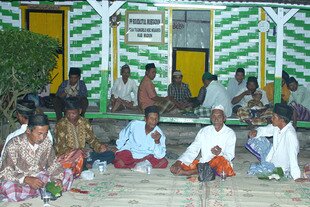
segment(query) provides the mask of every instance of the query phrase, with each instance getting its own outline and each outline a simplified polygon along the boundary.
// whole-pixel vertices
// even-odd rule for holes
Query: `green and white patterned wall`
[[[226,84],[228,79],[234,76],[235,69],[238,67],[244,67],[248,75],[258,75],[259,59],[259,34],[257,26],[259,19],[259,9],[247,7],[229,7],[224,10],[217,10],[215,13],[215,26],[214,30],[215,36],[215,40],[214,44],[215,50],[214,56],[215,62],[214,68],[215,74],[218,74],[222,83]],[[77,66],[83,68],[82,77],[86,83],[92,98],[99,99],[100,90],[101,50],[101,21],[98,15],[86,1],[75,1],[71,7],[70,15],[69,36],[70,45],[69,48],[70,56],[69,67]],[[134,3],[130,2],[124,4],[120,11],[122,18],[119,28],[119,67],[124,64],[130,64],[132,71],[132,77],[138,84],[145,72],[144,65],[153,61],[156,64],[158,73],[154,81],[158,95],[166,95],[167,86],[169,82],[168,77],[168,13],[166,9],[165,14],[165,44],[156,46],[144,45],[132,45],[126,44],[124,40],[125,26],[125,10],[139,10],[154,11],[164,9],[145,3]],[[310,81],[310,29],[309,25],[310,19],[310,11],[301,10],[285,25],[284,50],[284,69],[297,78],[301,84],[307,85]],[[4,29],[14,27],[19,27],[20,23],[20,19],[19,1],[11,2],[0,2],[0,29]],[[273,80],[275,57],[275,38],[273,32],[273,23],[268,33],[267,42],[267,81]],[[43,2],[37,1],[38,4]],[[44,2],[50,4],[52,2]]]
[[[299,10],[284,26],[284,40],[283,69],[288,72],[290,76],[294,76],[298,80],[299,84],[308,85],[310,81],[310,10]],[[274,32],[276,30],[275,25],[272,20],[268,16],[268,20],[270,23],[270,29],[268,33],[267,42],[267,72],[266,76],[267,82],[273,81],[274,79],[275,58],[276,46],[276,38]]]
[[[20,22],[19,18],[20,14],[19,3],[18,1],[13,1],[15,2],[1,2],[0,5],[0,30],[12,28],[19,28],[20,26]]]
[[[150,4],[132,3],[125,3],[121,9],[120,12],[122,16],[122,20],[119,26],[120,30],[119,38],[119,42],[120,46],[119,51],[120,57],[119,66],[126,64],[130,65],[131,69],[131,78],[137,81],[137,86],[143,77],[145,73],[145,64],[154,62],[157,68],[157,73],[156,77],[153,81],[155,85],[157,93],[163,96],[167,94],[168,78],[168,15],[168,11],[165,12],[165,44],[161,45],[130,45],[125,43],[125,11],[128,10],[151,11],[165,11],[161,9]]]
[[[89,97],[96,99],[100,99],[100,82],[101,76],[100,72],[101,68],[101,18],[93,8],[85,1],[78,1],[74,3],[70,12],[69,39],[70,43],[70,47],[69,51],[70,57],[69,67],[80,67],[82,70],[82,77],[85,82],[89,92]]]
[[[259,34],[257,26],[259,18],[258,8],[244,7],[229,7],[224,10],[216,10],[214,18],[214,73],[218,75],[219,80],[225,85],[226,85],[228,79],[234,76],[236,68],[241,67],[245,68],[247,77],[252,75],[257,76],[258,72],[259,52]]]

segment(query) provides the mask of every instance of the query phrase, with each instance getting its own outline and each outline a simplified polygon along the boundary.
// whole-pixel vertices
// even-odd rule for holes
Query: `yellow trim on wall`
[[[209,65],[210,71],[209,71],[212,75],[214,71],[214,10],[210,10],[210,39],[209,56]]]
[[[70,7],[66,6],[61,6],[60,9],[64,11],[64,43],[65,41],[64,47],[64,51],[67,51],[64,54],[64,69],[65,67],[64,76],[66,80],[67,78],[65,77],[68,77],[69,66],[68,65],[69,59],[68,55],[69,55],[68,45],[70,44],[68,38],[69,29],[68,20],[68,11],[70,11]]]
[[[26,28],[26,9],[29,7],[25,6],[20,6],[21,12],[21,28],[24,29]]]
[[[173,62],[172,64],[173,59],[172,55],[173,51],[173,43],[172,45],[173,39],[173,9],[171,8],[169,8],[168,15],[169,13],[168,20],[168,28],[169,32],[168,33],[168,56],[169,54],[168,63],[168,82],[170,82],[172,78],[172,68]]]
[[[266,39],[267,35],[266,32],[260,32],[260,87],[262,87],[266,85]],[[266,20],[266,14],[263,8],[260,8],[260,19],[261,21]]]
[[[117,32],[117,26],[113,27],[112,28],[113,44],[113,80],[116,80],[118,77],[118,44],[117,35],[118,37]]]

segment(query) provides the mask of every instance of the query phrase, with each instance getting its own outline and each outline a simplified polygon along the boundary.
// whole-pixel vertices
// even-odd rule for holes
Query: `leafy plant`
[[[15,118],[13,117],[13,113],[16,106],[16,101],[29,93],[36,92],[49,83],[51,70],[55,69],[57,54],[58,44],[57,40],[54,39],[45,35],[33,33],[27,30],[12,29],[0,31],[0,117],[1,119],[5,118],[8,122],[11,128],[15,126]]]

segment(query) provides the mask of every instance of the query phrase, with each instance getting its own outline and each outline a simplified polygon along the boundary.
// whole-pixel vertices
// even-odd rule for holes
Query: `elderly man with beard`
[[[0,169],[0,192],[4,201],[20,201],[39,196],[39,188],[42,188],[49,181],[55,181],[57,186],[62,186],[63,190],[69,190],[72,184],[73,178],[71,170],[64,170],[60,164],[56,160],[55,153],[50,140],[47,137],[49,125],[46,115],[37,114],[30,117],[26,132],[17,136],[10,140],[4,150],[2,162]]]
[[[194,141],[187,149],[178,159],[171,167],[170,170],[174,175],[190,175],[197,174],[197,163],[209,163],[210,167],[214,169],[218,173],[225,171],[226,175],[231,176],[236,174],[233,172],[231,163],[235,156],[235,149],[236,137],[235,132],[224,124],[226,117],[224,111],[224,107],[221,105],[212,108],[211,116],[211,120],[212,124],[201,129],[198,133]],[[195,160],[199,154],[201,151],[201,157],[199,160]]]

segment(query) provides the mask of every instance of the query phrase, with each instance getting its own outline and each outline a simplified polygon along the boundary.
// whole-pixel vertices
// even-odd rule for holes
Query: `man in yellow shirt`
[[[281,102],[287,103],[289,99],[290,95],[290,91],[287,86],[287,81],[289,78],[289,74],[283,70],[282,73],[282,89]],[[269,102],[272,103],[274,102],[274,82],[273,82],[266,84],[266,86],[262,89],[265,91]]]

